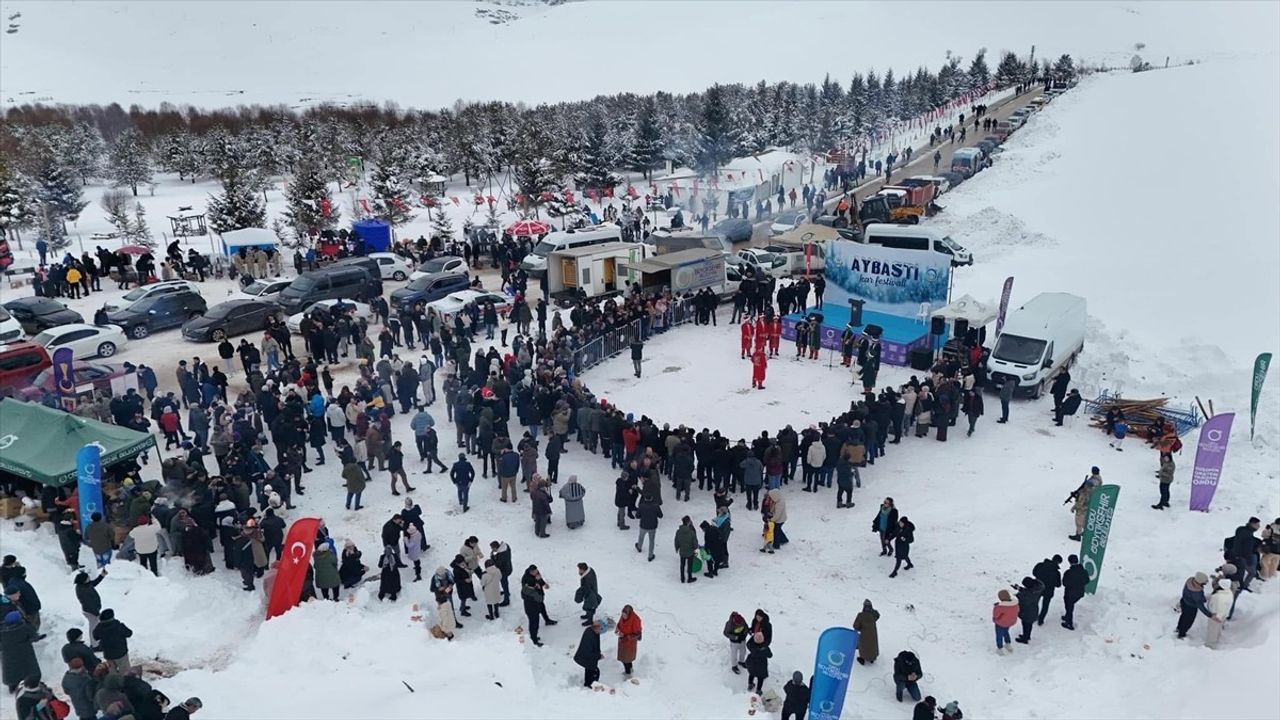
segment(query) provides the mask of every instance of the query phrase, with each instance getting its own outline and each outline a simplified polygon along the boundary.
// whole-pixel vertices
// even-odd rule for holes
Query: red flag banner
[[[488,204],[492,206],[497,202],[497,198],[492,195],[488,195],[485,199]]]
[[[457,196],[451,196],[450,199],[455,205],[456,206],[460,206],[461,202],[460,203],[460,198]]]
[[[610,198],[614,198],[614,189],[611,187],[605,187],[603,191],[604,197]]]
[[[397,197],[393,197],[392,202],[397,208],[403,211],[407,211],[407,208],[404,203],[401,199]]]
[[[266,618],[270,619],[283,614],[298,604],[308,568],[310,564],[316,536],[321,520],[317,518],[300,518],[292,524],[285,539],[283,553],[278,563],[276,579],[269,600]]]
[[[475,194],[473,201],[474,205],[482,205],[486,202],[483,196],[479,194]]]
[[[553,197],[552,193],[548,191],[543,191],[540,195],[541,200],[546,201],[550,201]]]
[[[525,196],[521,193],[516,193],[514,197],[517,204],[522,205],[525,203]]]
[[[599,197],[598,193],[594,190],[588,190],[585,194],[590,200],[594,201],[598,201]]]
[[[322,216],[326,218],[330,217],[331,211],[331,201],[327,198],[322,198],[320,202],[320,207]]]
[[[373,214],[370,205],[366,199],[361,199],[360,204],[364,212],[369,215]],[[327,218],[327,212],[326,215]]]
[[[575,196],[573,192],[568,190],[564,190],[562,194],[565,201],[570,203],[575,202]]]
[[[627,188],[627,195],[632,199],[636,199],[638,196],[638,192],[634,186],[629,185]]]

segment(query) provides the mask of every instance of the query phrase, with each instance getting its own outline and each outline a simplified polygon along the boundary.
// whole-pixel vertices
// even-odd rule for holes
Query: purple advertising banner
[[[73,350],[68,347],[58,348],[53,354],[52,361],[54,384],[55,390],[65,410],[69,412],[74,411],[76,404],[76,388],[74,372]]]
[[[1005,322],[1007,310],[1011,295],[1014,279],[1012,275],[1005,280],[999,305],[999,309],[996,327],[996,335],[999,335]]]
[[[1208,511],[1217,487],[1221,474],[1235,413],[1223,413],[1210,418],[1201,428],[1191,482],[1190,511]]]

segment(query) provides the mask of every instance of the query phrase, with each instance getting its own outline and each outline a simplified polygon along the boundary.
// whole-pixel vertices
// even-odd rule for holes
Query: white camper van
[[[522,261],[520,267],[531,275],[539,277],[547,271],[547,258],[553,252],[621,241],[621,228],[616,225],[600,225],[576,230],[552,232],[545,236]]]
[[[992,387],[998,387],[1008,378],[1015,379],[1017,390],[1038,398],[1050,384],[1059,370],[1072,364],[1083,347],[1087,313],[1086,302],[1083,298],[1065,293],[1041,293],[1009,314],[988,361]]]

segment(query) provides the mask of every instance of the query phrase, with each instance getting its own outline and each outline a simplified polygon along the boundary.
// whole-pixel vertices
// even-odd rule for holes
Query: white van
[[[1065,293],[1041,293],[1011,313],[998,337],[988,362],[992,387],[997,388],[1007,379],[1014,379],[1017,390],[1038,398],[1052,382],[1059,370],[1071,365],[1083,348],[1087,308],[1084,298]]]
[[[578,230],[560,231],[549,233],[536,245],[520,264],[521,268],[531,275],[540,276],[546,272],[547,256],[555,251],[614,242],[621,242],[621,227],[614,225],[599,225]]]
[[[864,242],[868,244],[876,244],[898,249],[908,249],[937,252],[951,257],[951,265],[956,266],[971,265],[973,261],[972,254],[964,247],[949,237],[928,226],[914,225],[897,225],[881,223],[873,223],[864,228]]]

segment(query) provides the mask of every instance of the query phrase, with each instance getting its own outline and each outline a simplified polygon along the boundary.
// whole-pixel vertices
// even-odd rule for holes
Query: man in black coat
[[[602,658],[600,643],[600,621],[596,620],[584,629],[579,645],[574,655],[574,662],[584,668],[584,687],[590,688],[600,677],[599,663]]]
[[[69,662],[74,658],[81,658],[82,666],[88,668],[95,668],[102,662],[97,656],[83,641],[83,631],[78,628],[71,628],[66,633],[67,642],[61,649],[61,655],[64,662]]]
[[[1019,618],[1021,622],[1022,632],[1014,641],[1023,644],[1028,644],[1031,636],[1033,625],[1038,616],[1040,598],[1044,588],[1040,581],[1031,577],[1024,577],[1021,586],[1015,585],[1019,607]]]
[[[128,638],[132,636],[132,630],[115,618],[113,610],[109,608],[102,611],[100,617],[100,622],[93,632],[93,636],[101,650],[106,661],[119,674],[127,673],[131,667],[128,655]]]
[[[404,521],[400,513],[395,513],[383,526],[381,532],[381,539],[384,547],[391,547],[397,564],[398,568],[408,567],[403,562],[400,555],[400,548],[401,544],[400,539],[404,529]]]
[[[1051,387],[1051,392],[1054,402],[1054,410],[1055,414],[1060,411],[1063,401],[1067,393],[1071,378],[1069,371],[1064,367],[1053,380]]]
[[[1067,629],[1074,630],[1073,618],[1074,604],[1083,597],[1088,580],[1088,575],[1076,555],[1069,555],[1068,559],[1069,567],[1062,577],[1062,585],[1064,592],[1065,613],[1062,617],[1062,626]]]
[[[1249,586],[1253,578],[1257,576],[1258,564],[1258,556],[1257,551],[1260,541],[1254,534],[1260,527],[1260,520],[1256,517],[1250,517],[1247,523],[1237,528],[1234,534],[1230,547],[1231,560],[1243,571],[1239,589],[1250,592]]]
[[[1046,559],[1035,565],[1033,569],[1033,576],[1043,584],[1040,609],[1037,621],[1038,625],[1042,626],[1056,589],[1062,585],[1059,567],[1062,561],[1061,555],[1055,555],[1050,559]]]
[[[803,674],[799,671],[795,671],[790,679],[784,686],[784,693],[785,697],[782,710],[782,720],[789,720],[793,717],[801,720],[805,718],[810,699],[810,688],[803,682]]]

